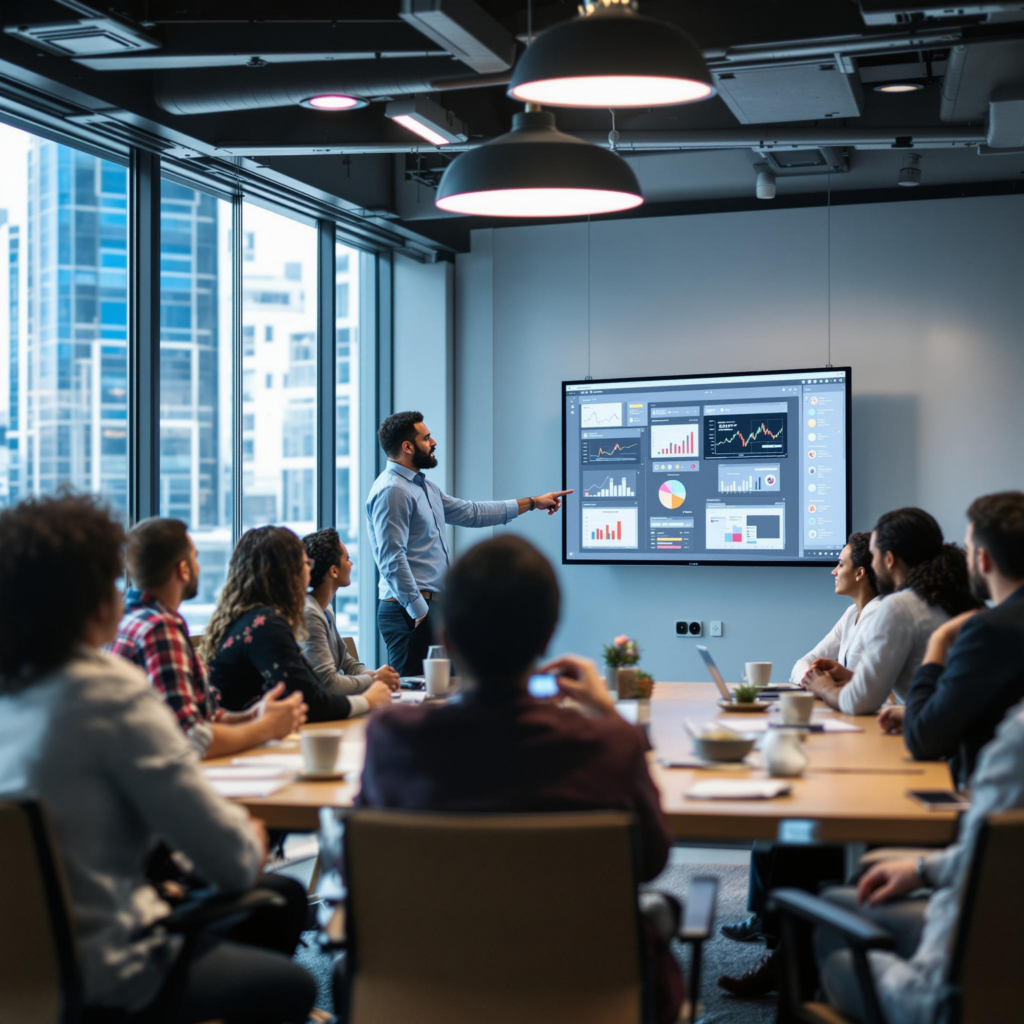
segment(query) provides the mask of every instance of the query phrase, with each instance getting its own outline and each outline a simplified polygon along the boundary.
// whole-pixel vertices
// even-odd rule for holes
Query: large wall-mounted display
[[[847,540],[851,520],[850,367],[694,376],[563,381],[563,487],[574,491],[567,501],[563,523],[563,563],[648,563],[818,565],[833,563]]]

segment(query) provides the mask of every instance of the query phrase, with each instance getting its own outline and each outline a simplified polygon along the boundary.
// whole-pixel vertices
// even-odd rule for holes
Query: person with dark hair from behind
[[[233,924],[227,932],[203,931],[188,962],[181,961],[181,938],[148,927],[169,911],[143,873],[150,850],[159,840],[184,853],[213,885],[227,891],[245,890],[258,883],[268,847],[265,826],[214,793],[172,714],[136,665],[101,650],[115,636],[123,605],[118,585],[123,572],[124,529],[95,498],[67,495],[26,501],[0,512],[0,794],[39,801],[47,817],[67,884],[76,952],[88,1010],[122,1011],[124,1023],[197,1024],[211,1019],[242,1020],[256,1024],[302,1024],[317,994],[313,977],[290,959],[301,933],[306,901],[298,882],[281,879],[299,894],[286,911],[272,909]],[[63,579],[59,615],[52,615],[54,579]]]
[[[766,939],[770,953],[776,941],[775,925],[766,913],[767,894],[773,887],[796,886],[813,891],[823,882],[843,877],[845,851],[840,846],[781,846],[772,841],[758,841],[752,846],[747,908],[750,913],[744,920],[721,926],[722,934],[735,941],[750,942]],[[820,659],[829,658],[851,669],[855,669],[860,657],[862,624],[879,608],[876,579],[871,565],[870,534],[851,533],[832,572],[835,594],[851,598],[851,605],[828,634],[809,652],[796,662],[789,679],[800,684]],[[722,975],[719,985],[737,995],[760,994],[767,983],[774,983],[774,965],[762,958],[755,968],[738,977]]]
[[[363,693],[376,681],[384,682],[392,691],[399,689],[399,675],[387,664],[373,671],[349,653],[338,632],[332,605],[338,590],[350,586],[353,565],[346,547],[341,541],[336,529],[329,527],[303,537],[303,543],[311,563],[309,588],[305,601],[305,620],[307,637],[301,644],[304,655],[323,686],[328,691],[350,695]]]
[[[976,612],[968,611],[950,620],[931,635],[922,664],[914,674],[905,707],[884,708],[878,719],[884,731],[903,731],[908,750],[919,761],[952,757],[954,773],[960,787],[966,785],[982,748],[991,740],[1009,708],[1024,697],[1024,492],[1001,492],[976,499],[967,511],[968,523],[965,540],[972,593],[979,601],[992,600],[994,607]]]
[[[420,675],[427,648],[436,643],[429,605],[439,594],[450,560],[445,526],[490,527],[501,525],[533,509],[546,510],[551,516],[561,508],[562,498],[573,491],[553,491],[538,496],[500,501],[468,501],[447,495],[423,474],[438,465],[435,453],[437,443],[417,410],[387,416],[378,430],[378,441],[389,462],[370,490],[366,505],[370,544],[380,573],[377,626],[388,648],[388,661],[401,676]]]
[[[861,627],[866,619],[879,608],[877,580],[871,563],[870,534],[861,532],[851,534],[846,545],[840,553],[837,564],[832,573],[834,580],[834,594],[849,597],[852,603],[828,634],[809,652],[796,662],[791,673],[791,682],[800,684],[820,659],[830,659],[852,670],[859,660],[862,634]]]
[[[116,637],[107,650],[137,664],[147,675],[150,682],[174,713],[177,722],[201,758],[226,756],[290,734],[305,722],[307,709],[299,692],[283,697],[284,687],[280,683],[247,712],[227,712],[220,707],[216,691],[208,684],[205,666],[192,647],[186,623],[178,611],[181,604],[198,593],[199,571],[197,552],[183,521],[155,516],[139,523],[127,533],[126,557],[128,573],[133,585],[126,594],[125,609]]]
[[[554,812],[595,809],[622,809],[635,815],[639,842],[639,880],[650,881],[665,867],[671,842],[646,760],[647,745],[642,733],[619,717],[606,686],[592,662],[572,656],[559,657],[539,670],[557,674],[560,691],[583,706],[587,714],[530,696],[526,685],[538,659],[544,654],[558,620],[560,597],[554,571],[542,554],[522,538],[507,535],[477,544],[454,563],[448,575],[442,610],[442,639],[461,668],[464,692],[460,698],[441,707],[394,707],[375,716],[367,725],[365,762],[356,806],[406,810],[483,813]],[[650,934],[659,1022],[676,1021],[682,999],[682,977],[668,946],[670,924],[661,940]],[[661,911],[669,910],[668,900],[655,898]],[[679,907],[673,903],[666,917],[676,916]]]
[[[220,693],[224,706],[237,712],[252,707],[282,683],[286,693],[300,692],[308,708],[308,718],[312,723],[345,719],[391,703],[391,691],[384,682],[375,682],[362,694],[347,695],[326,690],[303,656],[296,637],[305,637],[305,602],[310,576],[310,562],[300,538],[286,527],[264,526],[245,532],[232,553],[227,578],[214,613],[203,636],[201,652],[208,665],[211,683]]]
[[[979,604],[970,594],[965,555],[956,545],[944,543],[942,532],[934,517],[919,508],[904,508],[882,515],[871,534],[872,565],[884,600],[862,629],[860,661],[854,671],[832,659],[820,659],[804,681],[806,686],[828,705],[850,715],[875,714],[892,694],[898,703],[904,703],[912,677],[923,658],[930,635],[945,621]]]

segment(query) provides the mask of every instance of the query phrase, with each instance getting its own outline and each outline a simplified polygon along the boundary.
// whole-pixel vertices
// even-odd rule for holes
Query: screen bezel
[[[680,381],[719,378],[841,372],[845,374],[845,398],[846,520],[848,532],[852,531],[852,371],[851,366],[819,366],[804,368],[693,374],[649,375],[626,377],[570,379],[562,381],[560,395],[562,427],[562,490],[566,489],[567,473],[567,445],[566,388],[571,385],[627,384],[644,381]],[[569,560],[567,556],[567,520],[569,503],[574,495],[565,497],[562,522],[562,564],[576,566],[598,565],[687,566],[716,566],[805,567],[818,568],[835,565],[836,557],[781,560],[722,559],[710,557],[692,558],[671,557],[660,560],[580,558]]]

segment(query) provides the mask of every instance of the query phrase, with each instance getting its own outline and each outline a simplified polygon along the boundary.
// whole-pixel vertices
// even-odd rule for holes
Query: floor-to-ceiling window
[[[185,520],[198,551],[200,570],[199,593],[180,608],[193,632],[201,631],[210,618],[225,577],[232,546],[233,497],[232,476],[232,288],[231,203],[166,179],[161,184],[160,253],[160,514]]]
[[[128,243],[126,167],[0,123],[0,441],[0,505],[28,496],[54,493],[63,484],[102,495],[121,518],[128,518],[127,249]]]
[[[316,529],[316,421],[317,239],[315,229],[274,212],[246,203],[243,208],[242,322],[243,326],[243,435],[242,518],[244,530],[269,523],[283,523],[301,536]]]

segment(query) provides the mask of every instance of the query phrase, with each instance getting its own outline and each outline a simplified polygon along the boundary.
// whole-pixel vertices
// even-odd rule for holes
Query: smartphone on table
[[[907,795],[929,810],[941,811],[952,810],[956,811],[967,810],[971,804],[964,794],[953,791],[939,790],[910,790]]]

